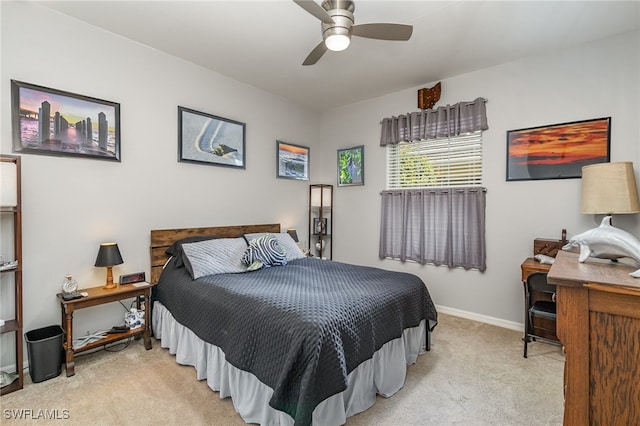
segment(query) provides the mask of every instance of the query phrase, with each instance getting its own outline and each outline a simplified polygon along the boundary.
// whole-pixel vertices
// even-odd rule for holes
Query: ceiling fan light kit
[[[325,44],[327,48],[332,51],[343,51],[348,47],[350,43],[350,39],[348,35],[340,34],[332,34],[327,36],[325,40]]]
[[[382,40],[405,41],[409,40],[413,29],[411,25],[384,23],[374,23],[354,25],[354,17],[355,3],[350,0],[324,0],[320,6],[314,0],[292,0],[309,13],[321,21],[321,26],[323,41],[314,48],[304,61],[302,65],[313,65],[322,57],[327,50],[340,51],[344,50],[349,46],[352,35],[362,37]]]

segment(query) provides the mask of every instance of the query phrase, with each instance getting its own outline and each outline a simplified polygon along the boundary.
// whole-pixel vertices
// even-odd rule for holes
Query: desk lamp
[[[99,250],[95,264],[96,267],[107,267],[107,273],[106,284],[102,289],[110,289],[117,288],[113,281],[112,266],[122,264],[123,262],[117,243],[113,242],[101,244]]]

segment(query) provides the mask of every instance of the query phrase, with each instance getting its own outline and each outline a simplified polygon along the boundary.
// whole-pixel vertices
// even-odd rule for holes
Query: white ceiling
[[[316,65],[303,67],[300,63],[321,40],[320,21],[289,0],[227,1],[119,1],[94,0],[51,1],[39,1],[45,6],[138,42],[319,111],[375,97],[521,58],[580,44],[640,28],[640,1],[440,1],[401,1],[355,0],[355,23],[386,22],[413,24],[414,30],[411,39],[405,42],[375,40],[353,37],[350,47],[342,52],[327,52]]]

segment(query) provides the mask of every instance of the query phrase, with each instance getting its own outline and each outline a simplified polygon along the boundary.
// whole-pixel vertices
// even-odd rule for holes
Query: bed
[[[429,349],[431,332],[437,323],[437,313],[424,283],[415,275],[306,257],[295,252],[296,246],[286,233],[281,233],[279,224],[151,230],[151,281],[155,284],[152,301],[152,323],[154,335],[176,358],[176,362],[195,367],[198,380],[207,380],[208,386],[222,398],[231,397],[235,409],[247,423],[294,425],[344,424],[349,416],[365,410],[375,403],[376,394],[391,396],[403,386],[407,364],[414,363],[423,348]],[[288,253],[269,267],[270,258],[246,257],[248,253],[261,253],[263,245],[267,251],[273,248]],[[242,270],[235,271],[238,250],[244,250]]]

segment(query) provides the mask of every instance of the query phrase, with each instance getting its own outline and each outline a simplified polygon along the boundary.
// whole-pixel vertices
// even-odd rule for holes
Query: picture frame
[[[314,217],[313,220],[313,235],[327,235],[328,223],[328,219],[323,217],[321,221],[319,217]]]
[[[337,153],[338,157],[337,163],[338,173],[338,186],[357,186],[364,185],[364,163],[364,145],[354,147],[345,149],[338,149]]]
[[[277,140],[276,143],[276,178],[302,180],[309,180],[310,152],[310,148]]]
[[[241,122],[184,107],[178,105],[178,161],[183,162],[246,169],[246,124]]]
[[[507,156],[506,181],[582,178],[582,167],[586,165],[606,162],[610,161],[610,143],[611,117],[600,118],[578,121],[507,131]]]
[[[20,153],[59,156],[66,156],[115,161],[121,162],[120,113],[119,103],[15,80],[11,80],[11,94],[12,134],[13,152]]]

